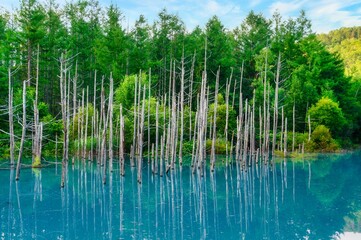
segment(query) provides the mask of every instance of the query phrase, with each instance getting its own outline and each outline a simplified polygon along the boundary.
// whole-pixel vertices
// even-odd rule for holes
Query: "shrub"
[[[313,129],[319,125],[325,125],[331,132],[335,137],[342,135],[344,131],[344,127],[346,126],[347,122],[343,114],[342,110],[336,102],[327,97],[322,97],[317,103],[308,110],[308,115],[310,115],[312,121]]]
[[[324,125],[320,125],[316,127],[316,129],[312,132],[311,136],[311,140],[308,144],[311,150],[316,151],[329,152],[333,152],[337,150],[338,146],[336,142],[332,137],[330,130],[325,126]]]
[[[218,154],[225,154],[226,152],[226,141],[225,139],[221,139],[217,138],[215,144],[215,153]],[[212,140],[210,139],[209,138],[206,142],[206,148],[208,153],[212,152],[211,151],[212,144]],[[231,147],[231,143],[229,141],[228,143],[228,151],[230,152]]]

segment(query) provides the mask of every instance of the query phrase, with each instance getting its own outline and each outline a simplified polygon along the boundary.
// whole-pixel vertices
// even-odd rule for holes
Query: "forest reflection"
[[[59,189],[58,184],[61,175],[58,167],[32,170],[28,168],[22,172],[23,182],[14,181],[14,171],[2,171],[0,179],[3,184],[0,200],[1,226],[1,239],[124,239],[292,239],[307,238],[328,239],[346,232],[360,232],[361,214],[361,186],[357,180],[361,174],[360,152],[334,155],[320,155],[316,160],[312,159],[296,161],[277,159],[271,165],[253,164],[244,170],[236,163],[216,168],[215,172],[210,172],[208,167],[203,169],[203,177],[198,173],[193,174],[189,166],[178,166],[161,177],[152,173],[150,165],[143,164],[143,184],[138,184],[136,169],[126,165],[126,177],[121,177],[116,164],[113,172],[109,173],[106,186],[102,182],[103,171],[92,163],[79,161],[73,166],[69,166],[65,189]]]

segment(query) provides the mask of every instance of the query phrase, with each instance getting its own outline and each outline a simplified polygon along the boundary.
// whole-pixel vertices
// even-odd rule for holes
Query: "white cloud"
[[[361,26],[361,16],[357,13],[357,9],[354,5],[361,2],[358,1],[348,0],[340,2],[335,0],[329,1],[322,1],[318,3],[313,5],[308,11],[309,15],[312,20],[315,32],[327,32],[331,30],[341,27]]]
[[[279,1],[275,2],[270,5],[269,10],[270,14],[272,14],[276,11],[278,11],[282,16],[286,16],[293,15],[297,10],[297,12],[301,9],[302,9],[306,1],[303,1],[295,0],[290,2],[288,1]]]
[[[341,27],[346,27],[358,25],[361,25],[361,7],[357,8],[357,5],[361,5],[361,0],[345,0],[341,1],[337,0],[323,0],[319,1],[309,0],[294,0],[290,2],[288,1],[278,1],[271,4],[268,8],[270,14],[277,10],[284,18],[291,17],[297,17],[300,10],[305,10],[307,17],[311,20],[314,32],[327,32],[333,29]]]
[[[212,14],[219,12],[221,9],[222,11],[222,8],[216,1],[212,0],[210,1],[208,1],[207,5],[205,7],[207,12],[212,13],[210,14],[214,13]]]

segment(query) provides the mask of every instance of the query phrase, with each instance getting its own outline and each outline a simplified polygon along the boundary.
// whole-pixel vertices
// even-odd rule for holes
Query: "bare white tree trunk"
[[[131,150],[130,163],[131,167],[133,167],[135,166],[134,162],[135,152],[135,147],[137,135],[137,101],[138,83],[138,79],[136,76],[135,80],[134,97],[133,114],[133,142]]]
[[[120,121],[119,138],[119,154],[120,168],[120,172],[123,177],[125,175],[124,166],[124,120],[122,110],[122,106],[120,103]]]
[[[282,117],[281,115],[281,132],[280,147],[280,151],[283,151],[283,144],[284,128],[284,108],[282,105],[281,113]]]
[[[158,146],[159,138],[158,140],[159,136],[159,103],[157,100],[156,105],[156,135],[155,156],[154,169],[154,173],[157,174],[158,170]]]
[[[294,152],[295,136],[295,102],[293,105],[293,122],[292,127],[293,127],[292,142],[292,152]]]
[[[287,116],[285,119],[285,125],[284,140],[284,157],[288,156],[287,155]]]
[[[175,160],[176,154],[175,155],[176,143],[176,139],[177,123],[176,125],[177,119],[177,113],[176,109],[177,105],[176,95],[175,86],[175,61],[174,63],[173,69],[172,88],[172,100],[171,119],[171,126],[170,131],[171,129],[170,142],[170,156],[171,168],[174,169]]]
[[[22,106],[23,110],[22,127],[22,135],[20,145],[19,153],[17,162],[16,173],[16,180],[19,180],[20,174],[21,161],[23,149],[25,139],[27,123],[26,122],[26,81],[23,81],[23,93],[22,98],[23,102]]]
[[[85,160],[84,155],[84,149],[85,137],[84,139],[85,133],[84,125],[85,123],[85,90],[83,87],[82,92],[81,105],[81,109],[80,114],[81,112],[80,123],[80,145],[81,149],[79,151],[79,159]]]
[[[229,102],[230,88],[232,81],[233,69],[232,67],[231,75],[229,81],[226,85],[226,120],[225,129],[226,147],[226,155],[228,159],[228,127],[229,109]]]
[[[66,76],[67,72],[66,61],[62,53],[60,60],[60,83],[61,105],[62,118],[63,128],[63,147],[62,168],[61,187],[65,187],[66,167],[68,160],[68,118],[67,120],[68,115],[67,110],[68,112],[67,105],[67,85]]]
[[[94,153],[94,139],[95,141],[95,149],[97,149],[98,144],[97,123],[97,117],[96,104],[96,86],[97,82],[96,80],[97,76],[97,72],[95,71],[94,77],[93,102],[93,108],[92,129],[91,148],[91,161],[93,161],[95,155],[97,159],[97,153]]]
[[[85,125],[84,140],[85,138],[84,144],[83,155],[83,159],[86,159],[87,157],[87,146],[88,130],[88,126],[89,110],[89,106],[88,108],[89,100],[89,88],[87,85],[86,98],[86,102],[85,107],[86,105],[85,114]]]
[[[274,155],[276,145],[276,141],[278,124],[278,96],[279,86],[280,70],[281,66],[280,53],[279,55],[277,65],[277,69],[275,87],[275,92],[274,109],[274,113],[273,126],[273,130],[272,149],[272,155]]]
[[[214,106],[213,119],[213,135],[212,139],[211,156],[211,170],[213,173],[215,166],[215,145],[217,136],[216,129],[217,116],[218,92],[219,82],[220,68],[218,68],[216,79],[215,92]]]
[[[183,153],[182,155],[183,147],[183,143],[184,125],[184,80],[185,76],[184,59],[184,48],[183,51],[181,67],[181,81],[180,100],[180,114],[181,114],[180,118],[181,124],[180,129],[181,127],[179,146],[179,161],[180,165],[182,165],[182,161]]]
[[[138,145],[139,151],[138,149],[139,154],[138,161],[138,183],[141,183],[142,181],[142,169],[143,155],[142,157],[143,151],[143,144],[144,126],[144,122],[145,100],[145,96],[146,88],[144,85],[143,94],[143,98],[141,110],[140,119],[140,125],[138,140]]]
[[[192,109],[193,91],[193,84],[194,72],[195,58],[196,54],[194,51],[194,55],[192,60],[192,64],[190,72],[190,78],[189,95],[189,104],[190,114],[189,119],[190,117],[189,124],[189,139],[191,142],[192,138]]]
[[[110,78],[110,88],[108,104],[109,118],[109,169],[112,173],[113,169],[113,97],[114,93],[113,88],[113,78],[111,73]]]
[[[9,125],[10,143],[10,163],[12,167],[15,163],[14,156],[15,143],[14,136],[14,130],[13,111],[13,94],[12,81],[11,77],[12,75],[11,70],[11,66],[9,66],[8,71],[9,88],[8,91],[8,102],[9,120]]]
[[[148,161],[149,163],[150,146],[151,145],[150,140],[150,109],[151,103],[150,105],[151,99],[151,69],[149,69],[149,74],[148,91],[148,109],[147,114],[148,130],[148,139],[147,143],[148,149]]]
[[[73,130],[73,136],[74,134],[74,129],[75,123],[74,125],[75,119],[75,118],[77,111],[77,83],[78,75],[77,71],[78,67],[77,61],[76,60],[75,73],[73,80]],[[79,124],[79,120],[78,118],[78,122]],[[79,136],[78,137],[79,139]]]

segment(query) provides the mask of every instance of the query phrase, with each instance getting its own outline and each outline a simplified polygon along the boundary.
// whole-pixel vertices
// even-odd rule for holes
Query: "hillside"
[[[345,66],[345,75],[352,77],[353,81],[361,81],[361,27],[351,27],[349,28],[342,28],[332,31],[327,34],[322,34],[318,35],[318,39],[324,43],[329,50],[333,53],[337,53],[341,57],[344,62]]]

